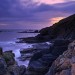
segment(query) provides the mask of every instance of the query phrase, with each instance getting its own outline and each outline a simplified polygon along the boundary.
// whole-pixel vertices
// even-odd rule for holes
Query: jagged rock
[[[1,57],[0,58],[0,75],[5,75],[6,71],[6,67],[7,67],[5,60]]]
[[[28,71],[29,71],[29,73],[33,73],[34,74],[35,73],[35,75],[39,75],[38,73],[40,73],[40,75],[43,75],[48,72],[47,71],[48,71],[49,67],[51,66],[54,60],[55,60],[57,57],[64,52],[65,50],[67,50],[68,47],[68,45],[70,43],[69,40],[58,40],[54,42],[53,46],[51,46],[49,50],[42,50],[42,51],[40,51],[34,54],[31,59],[29,65],[28,65]],[[59,44],[59,41],[60,41],[60,44]],[[57,41],[58,41],[58,42]],[[57,43],[58,43],[58,44]],[[66,64],[66,63],[65,64]],[[66,67],[66,66],[65,66]],[[30,75],[31,75],[31,74]]]
[[[49,49],[52,44],[53,43],[48,42],[45,42],[41,43],[37,43],[32,45],[33,47],[33,49],[38,50]]]
[[[73,42],[69,44],[68,49],[69,50],[67,50],[54,61],[50,69],[49,68],[49,72],[45,75],[75,75],[75,41],[73,41]]]
[[[34,51],[34,49],[32,48],[29,48],[25,49],[21,49],[20,52],[22,54],[30,53]]]
[[[33,58],[34,53],[36,56],[38,52],[39,53],[40,52],[41,54],[41,50],[44,54],[45,53],[49,50],[50,46],[54,45],[49,42],[44,42],[42,43],[37,43],[33,44],[31,48],[23,49],[20,50],[21,55],[22,56],[18,58],[22,61],[28,60],[26,59],[31,59],[32,56]]]
[[[21,65],[20,68],[20,75],[25,75],[26,69],[27,68],[23,65]]]

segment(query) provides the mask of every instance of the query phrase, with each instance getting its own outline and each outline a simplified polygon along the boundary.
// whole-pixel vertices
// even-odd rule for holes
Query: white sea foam
[[[4,30],[4,32],[0,33],[0,47],[4,48],[3,49],[3,51],[5,51],[12,50],[13,52],[14,54],[15,52],[15,58],[19,65],[26,65],[27,66],[29,61],[28,60],[24,62],[23,60],[23,62],[18,60],[17,57],[21,56],[20,55],[20,54],[19,50],[23,48],[23,49],[32,47],[32,45],[30,44],[22,43],[18,43],[14,42],[17,41],[17,38],[28,37],[33,37],[37,35],[37,33],[18,33],[16,32],[21,32],[22,30]],[[23,31],[24,31],[25,30],[23,30]]]

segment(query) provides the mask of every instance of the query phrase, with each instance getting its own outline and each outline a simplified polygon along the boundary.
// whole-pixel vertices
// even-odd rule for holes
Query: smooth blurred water
[[[17,39],[17,38],[28,37],[36,36],[38,34],[36,33],[17,33],[24,30],[4,30],[6,31],[2,30],[4,31],[0,33],[0,47],[4,48],[3,49],[3,51],[5,51],[12,50],[13,52],[14,54],[15,52],[15,58],[19,65],[26,65],[27,66],[29,61],[23,61],[23,62],[18,60],[17,58],[21,55],[20,54],[19,50],[23,48],[23,49],[26,48],[32,47],[32,45],[31,44],[21,43],[16,43]]]

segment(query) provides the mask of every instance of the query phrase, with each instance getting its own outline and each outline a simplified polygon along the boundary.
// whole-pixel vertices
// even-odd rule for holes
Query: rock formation
[[[15,60],[14,57],[15,57],[14,53],[11,52],[13,51],[7,51],[3,52],[1,47],[0,50],[0,75],[25,75],[26,67],[22,65],[23,66],[19,66]]]
[[[48,73],[45,75],[75,75],[75,40],[71,43],[70,43],[67,50],[55,60],[50,68]]]

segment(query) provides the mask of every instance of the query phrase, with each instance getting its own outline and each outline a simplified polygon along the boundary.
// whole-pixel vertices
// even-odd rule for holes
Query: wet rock
[[[41,75],[43,75],[48,72],[47,72],[49,68],[52,64],[55,59],[58,57],[60,54],[62,54],[63,52],[67,50],[69,42],[67,40],[57,40],[56,42],[54,42],[54,44],[49,48],[49,50],[47,50],[45,49],[45,50],[42,50],[36,53],[32,57],[30,61],[29,66],[28,66],[28,71],[29,71],[29,73],[32,73],[35,72],[37,74],[39,72]],[[61,68],[58,68],[58,70],[61,70]],[[58,43],[60,41],[60,44]],[[66,43],[66,44],[63,44],[63,43]],[[57,42],[58,44],[55,43]],[[67,61],[65,63],[66,64]],[[66,66],[65,67],[66,68]],[[58,42],[57,42],[58,41]],[[66,41],[66,42],[65,42]],[[66,45],[66,46],[65,46]],[[64,65],[64,64],[63,64]],[[61,67],[62,67],[62,66]]]
[[[35,59],[37,55],[39,58],[38,54],[40,55],[43,51],[43,54],[46,53],[50,52],[48,50],[51,48],[49,47],[53,45],[49,42],[45,42],[43,43],[37,43],[32,45],[32,48],[22,49],[20,51],[21,55],[22,56],[18,58],[22,61],[28,60],[26,59],[32,59],[30,58],[34,59],[35,56]],[[39,52],[40,52],[41,53],[39,53]],[[30,61],[31,61],[32,60],[30,60]]]
[[[18,69],[20,69],[18,65],[12,65],[8,67],[7,68],[8,72],[12,75],[20,75],[20,70]]]
[[[54,55],[47,54],[43,56],[39,59],[31,62],[28,67],[30,71],[32,71],[37,73],[39,73],[37,72],[42,73],[41,75],[45,74],[48,70],[49,68],[49,67],[55,59],[57,57],[52,56]]]
[[[30,60],[33,55],[34,54],[29,53],[27,54],[20,55],[22,56],[18,58],[20,61]]]
[[[6,67],[7,67],[5,60],[1,57],[0,58],[0,75],[5,75],[6,71]]]
[[[22,54],[31,53],[35,50],[32,48],[28,48],[26,49],[21,49],[20,52]]]
[[[32,45],[33,47],[33,49],[40,50],[47,49],[51,48],[49,47],[52,46],[52,43],[48,42],[43,42],[45,43],[37,43]]]
[[[20,68],[20,75],[25,75],[26,69],[27,68],[23,65],[21,65]]]

